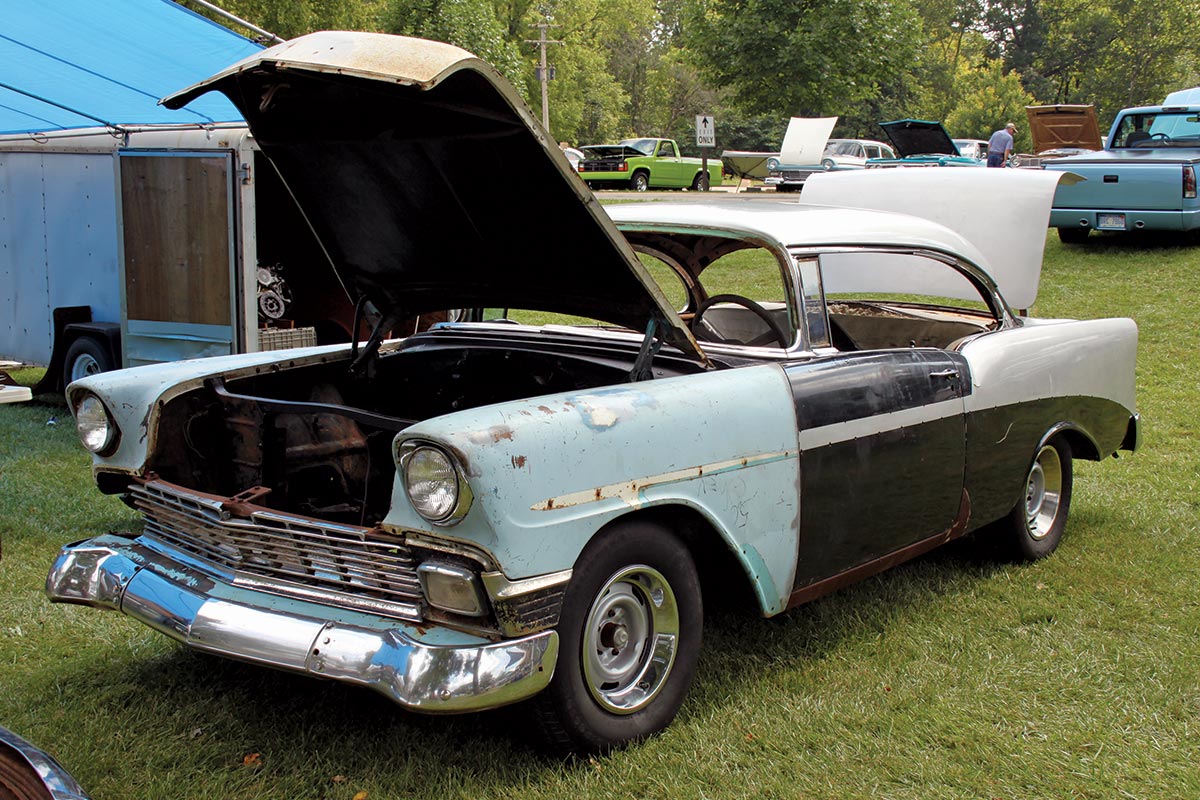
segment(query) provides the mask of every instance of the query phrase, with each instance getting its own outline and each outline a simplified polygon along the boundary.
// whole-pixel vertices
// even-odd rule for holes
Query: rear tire
[[[1051,554],[1059,544],[1067,523],[1073,484],[1072,456],[1070,446],[1062,436],[1056,436],[1040,446],[1026,477],[1022,497],[1001,523],[1010,553],[1016,560],[1031,561],[1043,558]]]
[[[671,531],[655,523],[636,521],[619,524],[591,542],[577,560],[559,620],[560,654],[553,679],[547,689],[533,699],[533,708],[544,739],[551,748],[561,753],[587,754],[608,752],[666,729],[676,715],[691,684],[699,654],[703,620],[701,593],[696,567],[687,546]]]
[[[1058,227],[1057,231],[1060,241],[1065,244],[1081,244],[1086,242],[1090,233],[1090,228],[1074,227]]]
[[[691,188],[694,191],[706,191],[709,189],[707,175],[702,172],[696,175],[692,183]]]

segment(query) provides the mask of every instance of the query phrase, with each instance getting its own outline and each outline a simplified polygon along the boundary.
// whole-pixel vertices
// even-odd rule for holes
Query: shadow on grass
[[[719,696],[730,688],[751,686],[771,670],[796,668],[826,659],[846,641],[870,639],[877,634],[894,633],[925,606],[933,617],[946,612],[934,608],[975,593],[980,586],[1012,566],[994,540],[982,534],[966,536],[909,562],[769,619],[727,607],[708,616],[700,668],[692,692],[702,697],[710,712],[736,700]]]
[[[1200,231],[1152,231],[1142,230],[1125,232],[1107,232],[1093,231],[1083,243],[1062,243],[1067,252],[1074,250],[1085,252],[1116,251],[1141,251],[1174,250],[1197,247],[1200,243]]]
[[[415,759],[425,771],[462,767],[463,753],[488,753],[488,757],[470,760],[472,773],[485,783],[527,780],[532,772],[572,770],[579,764],[546,755],[540,747],[531,719],[522,706],[459,716],[429,716],[407,712],[370,690],[245,664],[155,642],[150,649],[170,648],[163,654],[124,651],[105,655],[101,664],[74,663],[74,671],[59,672],[45,688],[63,708],[103,706],[107,729],[121,729],[134,738],[221,741],[228,760],[231,750],[268,754],[276,761],[328,762],[333,771],[372,774]],[[724,687],[746,685],[766,678],[765,668],[821,659],[847,638],[901,624],[906,609],[967,591],[1002,567],[975,540],[955,542],[901,567],[774,618],[764,619],[747,610],[719,607],[707,621],[702,659],[691,701],[684,703],[683,718],[697,705],[718,713],[727,702]]]

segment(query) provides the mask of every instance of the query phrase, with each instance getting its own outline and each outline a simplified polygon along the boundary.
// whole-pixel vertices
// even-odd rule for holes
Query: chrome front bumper
[[[558,634],[552,630],[497,643],[439,628],[426,629],[371,614],[285,598],[228,584],[180,561],[176,561],[129,538],[109,535],[68,546],[60,552],[47,578],[46,591],[50,600],[118,610],[195,649],[287,670],[370,687],[403,706],[426,713],[453,713],[487,709],[521,700],[545,688],[552,676],[558,653]]]

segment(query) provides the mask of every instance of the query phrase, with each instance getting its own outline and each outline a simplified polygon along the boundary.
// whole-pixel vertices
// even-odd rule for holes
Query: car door
[[[674,188],[690,184],[691,178],[690,174],[685,181],[683,173],[688,165],[682,164],[673,142],[664,140],[659,143],[657,154],[658,158],[656,169],[660,176],[663,185]]]
[[[965,363],[959,356],[930,348],[842,354],[822,357],[785,367],[795,403],[799,433],[801,484],[801,536],[795,588],[801,587],[867,563],[950,530],[959,516],[964,474],[965,430],[962,390]]]
[[[784,366],[794,397],[800,456],[800,536],[793,602],[832,579],[889,559],[902,560],[908,550],[942,540],[961,530],[967,508],[964,499],[965,427],[964,394],[970,386],[968,365],[961,355],[943,346],[857,346],[845,341],[827,307],[819,281],[829,270],[812,259],[799,261],[810,343],[819,355]]]

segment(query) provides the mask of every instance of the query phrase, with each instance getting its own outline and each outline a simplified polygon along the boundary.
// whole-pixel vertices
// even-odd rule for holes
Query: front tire
[[[632,191],[639,192],[646,192],[649,188],[649,178],[646,172],[639,171],[634,174],[630,181],[630,187]]]
[[[1062,436],[1056,436],[1038,448],[1025,480],[1023,495],[1002,523],[1012,556],[1021,561],[1038,560],[1051,554],[1058,546],[1066,526],[1072,493],[1073,477],[1071,448]]]
[[[1090,233],[1090,228],[1074,227],[1058,227],[1057,231],[1060,241],[1065,244],[1082,244],[1086,242]]]
[[[687,546],[670,530],[650,522],[626,522],[597,537],[578,557],[559,620],[560,656],[552,682],[534,701],[537,720],[548,745],[559,752],[580,754],[601,753],[641,740],[666,728],[675,717],[691,684],[699,654],[703,619],[701,593],[696,568]]]

